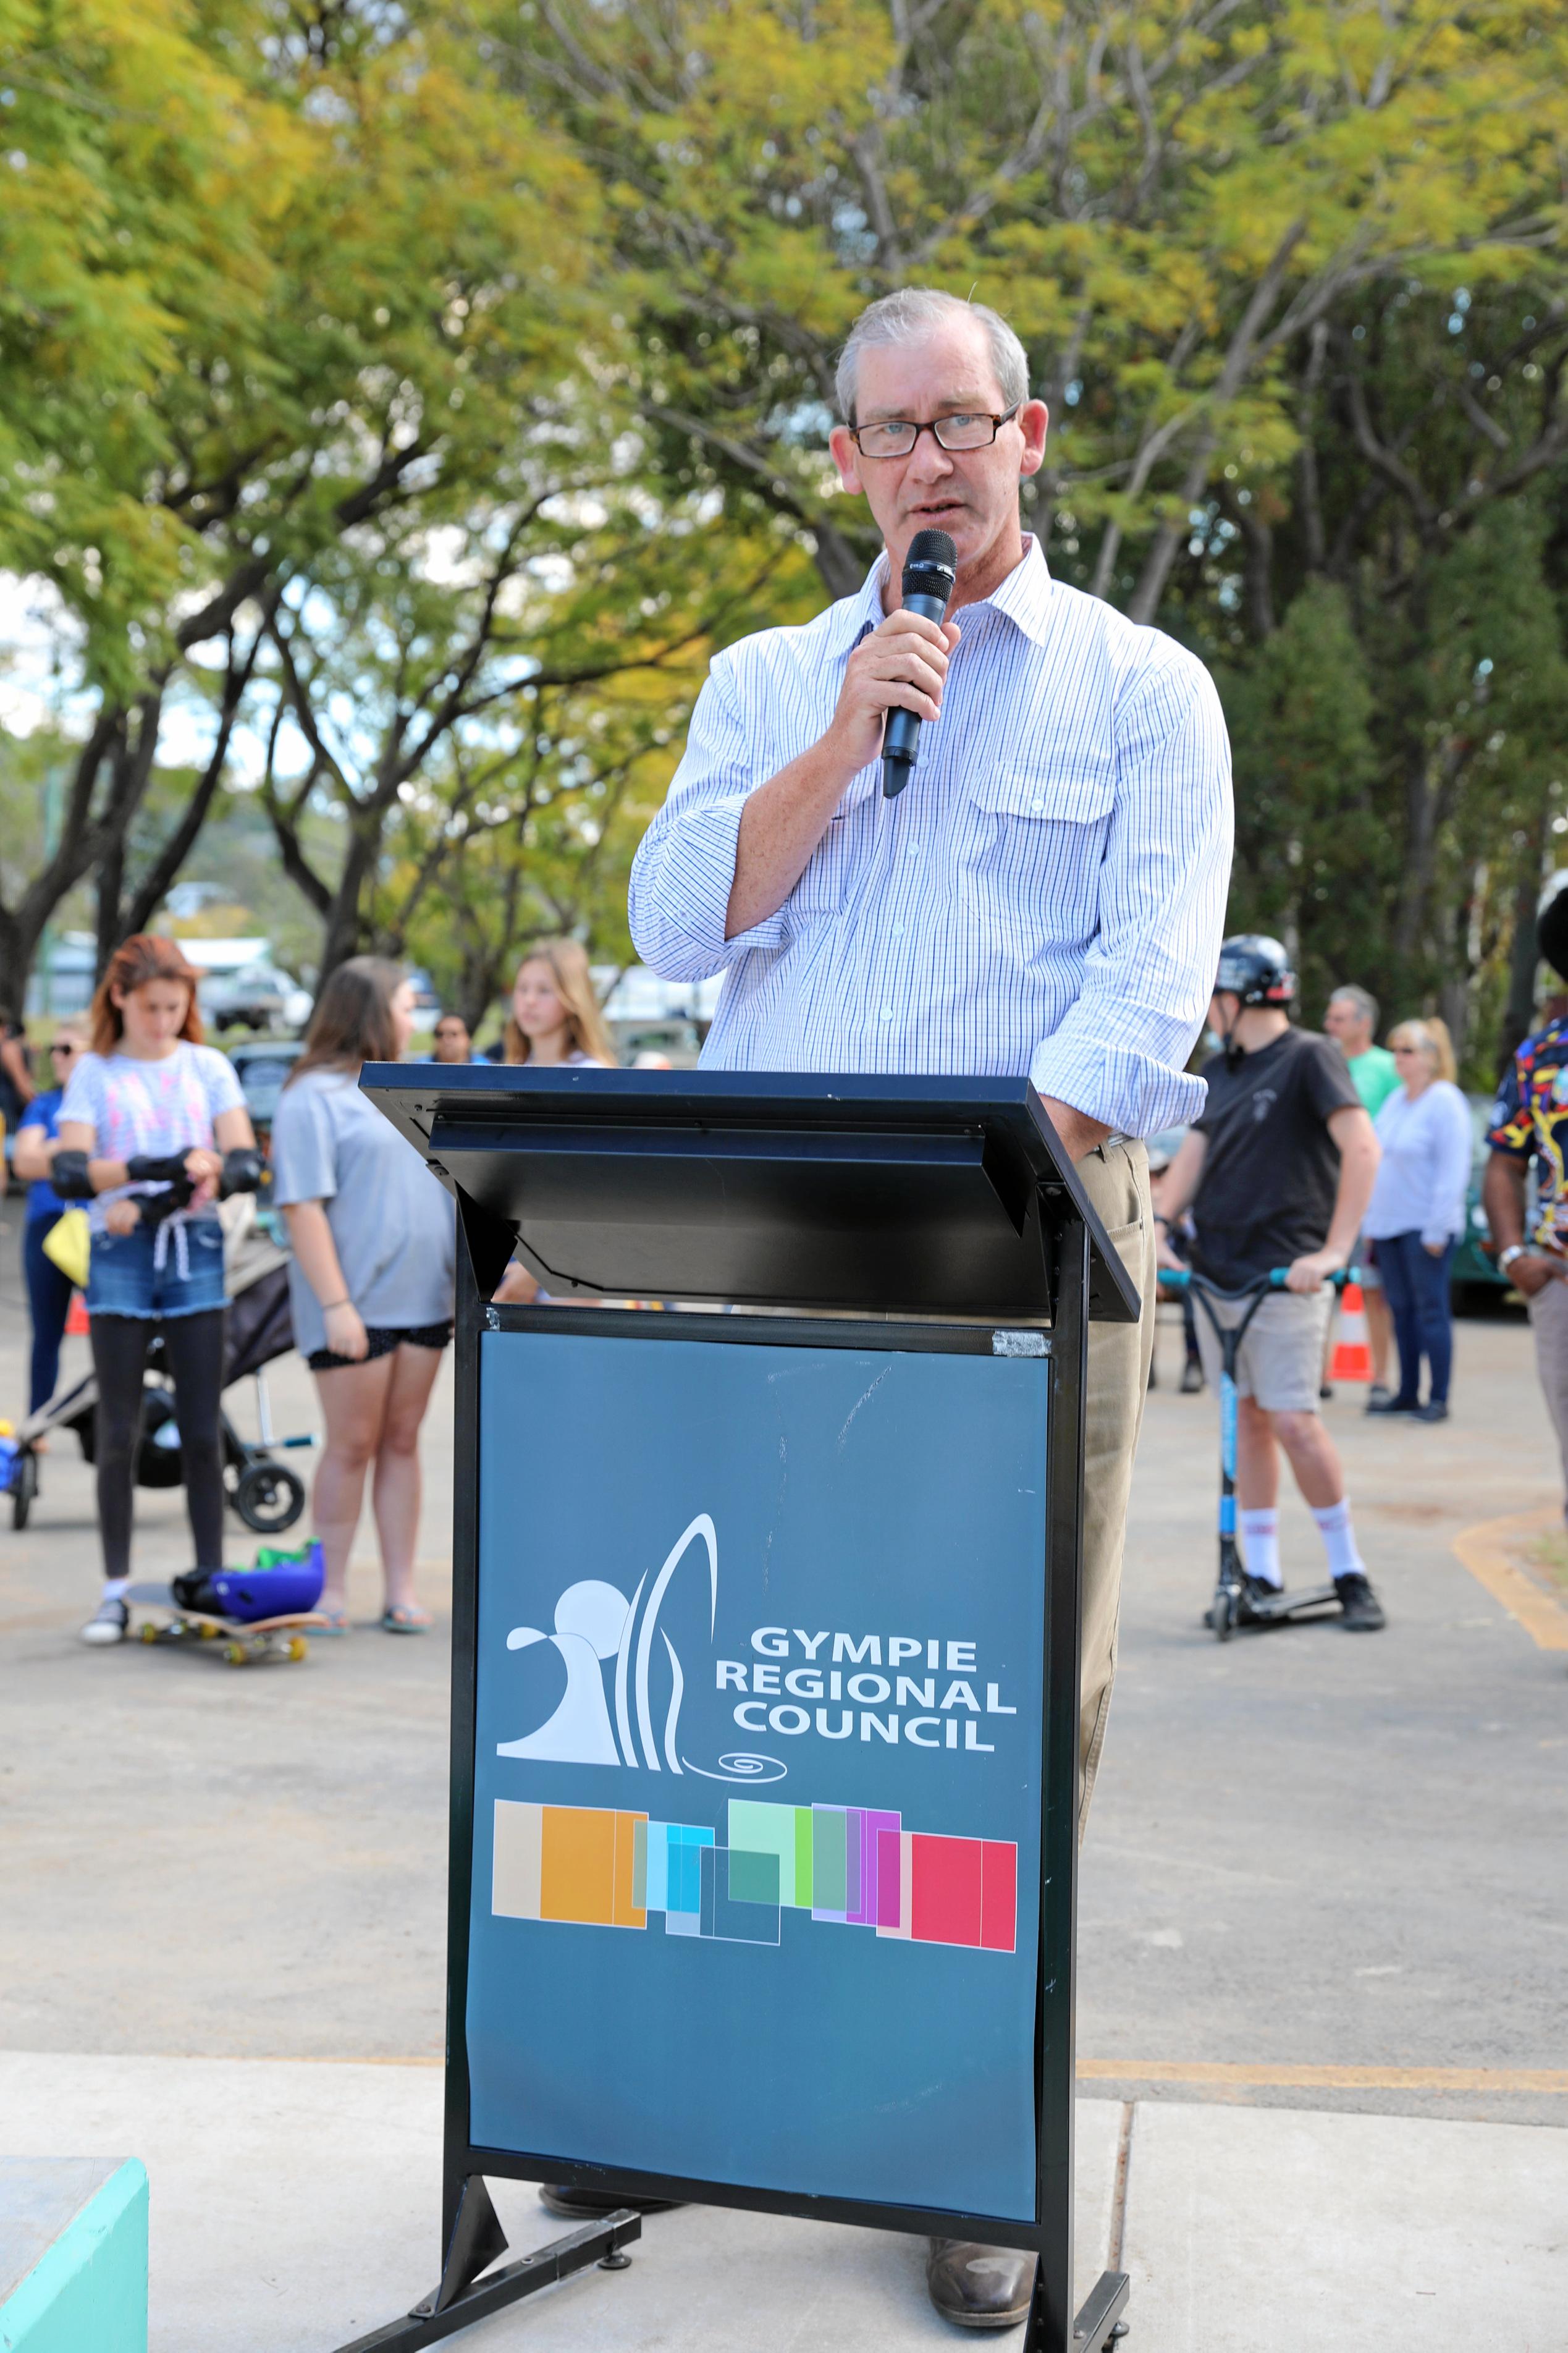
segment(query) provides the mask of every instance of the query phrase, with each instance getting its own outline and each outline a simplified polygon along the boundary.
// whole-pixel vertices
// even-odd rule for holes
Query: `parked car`
[[[199,983],[198,998],[203,1017],[214,1029],[242,1027],[260,1030],[299,1030],[309,1018],[312,1002],[310,993],[280,968],[260,961],[228,972],[212,974]]]
[[[268,1138],[281,1092],[304,1049],[302,1039],[266,1039],[242,1041],[227,1050],[227,1056],[237,1073],[247,1109],[259,1141]]]

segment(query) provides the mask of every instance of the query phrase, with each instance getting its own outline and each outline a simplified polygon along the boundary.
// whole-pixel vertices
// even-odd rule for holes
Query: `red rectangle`
[[[1010,1952],[1016,1949],[1016,1849],[1013,1843],[985,1841],[983,1849],[983,1882],[980,1943],[984,1948]]]
[[[914,1940],[978,1947],[982,1941],[983,1841],[918,1833],[911,1840],[911,1936]]]

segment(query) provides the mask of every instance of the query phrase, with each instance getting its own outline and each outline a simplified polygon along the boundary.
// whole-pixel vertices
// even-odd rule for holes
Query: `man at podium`
[[[1152,1338],[1155,1258],[1144,1138],[1197,1116],[1206,1091],[1184,1068],[1208,1005],[1225,914],[1232,833],[1228,744],[1216,692],[1201,663],[1169,638],[1050,576],[1039,543],[1023,531],[1019,485],[1043,464],[1048,411],[1029,394],[1023,344],[997,313],[934,290],[907,290],[873,303],[854,325],[840,359],[832,452],[846,491],[865,496],[885,544],[862,589],[803,627],[766,629],[718,654],[698,701],[683,760],[632,869],[629,923],[640,955],[666,978],[726,977],[702,1061],[716,1069],[1030,1076],[1144,1303],[1140,1326],[1092,1326],[1088,1393],[1080,1749],[1086,1811],[1103,1740],[1114,1664],[1123,1526]],[[937,2307],[963,2326],[1006,2327],[1025,2316],[1033,2258],[938,2242],[929,2274]],[[951,538],[957,580],[942,622],[906,608],[899,594],[911,540],[923,532]],[[885,723],[900,708],[922,722],[917,763],[905,790],[885,797],[880,768]]]

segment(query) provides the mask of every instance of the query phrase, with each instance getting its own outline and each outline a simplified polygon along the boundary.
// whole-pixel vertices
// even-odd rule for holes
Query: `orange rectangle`
[[[612,1810],[549,1807],[543,1809],[540,1918],[586,1925],[615,1925],[616,1910],[616,1816]]]
[[[639,1821],[646,1824],[647,1817],[622,1811],[615,1816],[616,1829],[613,1894],[614,1900],[613,1925],[646,1929],[647,1913],[635,1903],[634,1869],[637,1831]]]

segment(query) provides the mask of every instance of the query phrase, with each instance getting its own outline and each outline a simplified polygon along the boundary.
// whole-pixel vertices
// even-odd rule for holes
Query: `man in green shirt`
[[[1373,1042],[1380,1011],[1375,998],[1361,986],[1348,983],[1337,988],[1331,997],[1324,1019],[1324,1030],[1340,1044],[1355,1087],[1369,1115],[1374,1120],[1382,1105],[1401,1083],[1394,1056]]]
[[[1332,992],[1324,1017],[1324,1030],[1338,1042],[1363,1106],[1373,1121],[1384,1103],[1401,1084],[1394,1055],[1373,1042],[1380,1011],[1376,999],[1358,984],[1343,984]],[[1368,1404],[1388,1398],[1387,1377],[1393,1340],[1392,1319],[1375,1266],[1366,1265],[1364,1243],[1360,1255],[1373,1371]]]

